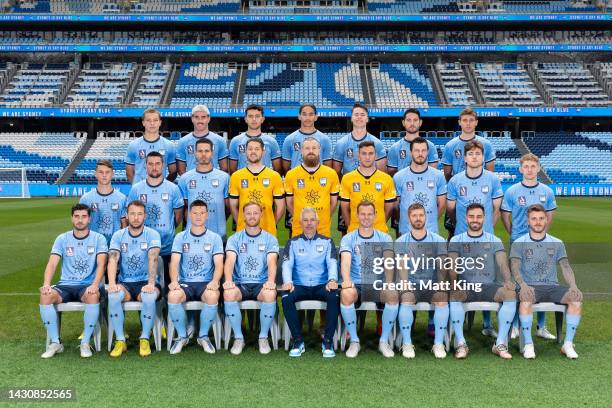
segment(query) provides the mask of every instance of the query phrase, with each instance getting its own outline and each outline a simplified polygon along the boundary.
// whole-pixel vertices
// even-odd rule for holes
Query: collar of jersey
[[[483,237],[484,233],[484,230],[483,230],[480,235],[474,236],[470,235],[469,232],[466,231],[467,236],[470,238],[475,239]]]
[[[152,143],[151,144],[155,143],[161,139],[161,135],[158,134],[157,140],[156,138],[154,141],[149,141],[145,139],[144,135],[142,136],[142,140],[148,143]]]
[[[302,134],[302,135],[309,136],[316,134],[318,130],[316,128],[313,132],[309,133],[302,132],[299,128],[298,131],[298,132]]]
[[[408,167],[411,173],[416,174],[424,174],[429,168],[429,164],[426,169],[425,167],[425,170],[421,171],[422,172],[417,172],[413,170],[412,170],[411,166]]]
[[[534,239],[531,234],[531,232],[529,232],[529,237],[531,241],[536,242],[541,242],[546,239],[546,237],[549,235],[547,234],[546,233],[542,239]]]
[[[195,234],[193,233],[191,227],[189,230],[189,234],[194,237],[201,237],[205,235],[207,231],[206,227],[204,231],[202,234]]]
[[[248,167],[244,167],[246,170],[254,176],[258,176],[265,171],[267,167],[264,165],[263,169],[259,172],[257,173],[253,173]]]
[[[356,170],[358,173],[366,179],[368,179],[374,176],[378,170],[375,167],[375,171],[369,176],[364,175],[364,174],[359,171],[359,167],[357,167]]]
[[[411,230],[410,234],[411,238],[415,241],[419,242],[423,241],[427,238],[428,234],[427,230],[425,236],[421,239],[419,239],[415,238]]]
[[[245,132],[244,131],[244,135],[248,138],[261,138],[263,135],[262,131],[259,135],[251,136],[247,134],[249,133]]]
[[[196,136],[192,131],[192,137],[195,137],[193,138],[200,140],[198,139],[202,139],[208,137],[210,134],[210,130],[209,132],[202,136]]]
[[[482,167],[481,172],[478,176],[474,177],[472,177],[468,176],[467,172],[467,168],[465,171],[465,175],[468,179],[475,180],[480,178],[484,173],[484,167],[483,169]]]
[[[319,235],[316,231],[312,238],[308,238],[303,231],[301,235],[300,233],[300,237],[308,241],[312,241],[318,238]]]
[[[128,231],[129,236],[133,238],[137,238],[141,236],[144,232],[145,228],[144,225],[142,231],[137,235],[132,235],[132,234],[129,229],[129,225],[128,227],[126,227]]]
[[[373,229],[372,235],[368,237],[366,237],[362,235],[361,234],[358,228],[357,230],[359,238],[360,237],[364,239],[370,239],[375,235],[375,231]]]
[[[152,188],[156,188],[162,185],[163,184],[165,179],[161,179],[163,180],[157,185],[153,185],[149,184],[148,179],[145,179],[145,181],[146,185]]]
[[[528,186],[523,183],[523,181],[521,181],[521,185],[524,187],[529,189],[538,187],[540,183],[538,182],[533,186]]]
[[[362,138],[361,139],[357,139],[353,136],[353,132],[351,130],[350,135],[352,139],[352,140],[357,142],[365,140],[368,136],[369,134],[370,133],[366,131],[366,135]]]
[[[111,189],[110,193],[106,194],[104,194],[100,193],[98,189],[96,187],[96,193],[100,196],[104,197],[112,195],[114,191],[114,188]]]
[[[468,142],[476,139],[477,138],[477,134],[475,133],[473,138],[469,139],[463,139],[461,138],[461,134],[458,136],[457,136],[460,141],[464,142]]]
[[[212,168],[208,171],[202,172],[203,171],[198,171],[197,168],[195,169],[196,173],[201,174],[207,174],[211,173],[214,169],[214,167],[210,167]]]
[[[84,237],[80,238],[76,237],[75,233],[74,235],[74,230],[72,230],[73,239],[74,237],[77,240],[83,240],[89,237],[90,233],[90,230],[88,230],[88,232]]]
[[[249,234],[246,229],[245,227],[244,232],[245,234],[250,237],[255,238],[253,237],[257,237],[262,234],[263,229],[260,229],[260,232],[254,235]]]
[[[321,167],[321,166],[320,162],[319,164],[315,170],[313,171],[312,172],[307,170],[303,164],[302,162],[300,165],[303,169],[306,172],[311,175],[315,174]]]

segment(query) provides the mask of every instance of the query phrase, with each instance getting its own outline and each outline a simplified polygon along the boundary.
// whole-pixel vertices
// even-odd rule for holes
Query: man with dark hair
[[[412,108],[408,108],[404,113],[402,123],[405,130],[405,134],[403,138],[394,143],[388,151],[387,164],[387,173],[392,176],[397,172],[409,166],[412,160],[411,153],[411,143],[419,137],[419,132],[422,122],[419,110]],[[426,163],[433,168],[437,170],[438,160],[439,160],[437,150],[434,144],[426,139],[428,155],[427,154]]]

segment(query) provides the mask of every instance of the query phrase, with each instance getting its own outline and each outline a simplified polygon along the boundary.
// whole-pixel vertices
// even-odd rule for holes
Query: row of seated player
[[[50,63],[46,64],[32,63],[24,63],[19,65],[14,74],[10,79],[0,94],[0,107],[47,107],[59,104],[60,93],[65,90],[70,80],[76,73],[76,68],[74,64],[61,63],[57,64]]]
[[[477,83],[486,105],[499,107],[508,106],[528,107],[539,106],[543,106],[544,102],[524,67],[514,63],[498,64],[475,63],[470,65],[474,72]]]
[[[50,184],[55,182],[72,160],[85,141],[86,133],[0,133],[0,167],[7,168],[26,168],[26,175],[28,182]]]

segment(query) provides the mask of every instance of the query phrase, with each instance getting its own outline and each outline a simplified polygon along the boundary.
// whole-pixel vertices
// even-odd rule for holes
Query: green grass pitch
[[[479,316],[468,338],[471,354],[466,361],[456,361],[450,356],[446,360],[436,361],[429,351],[431,341],[424,334],[426,315],[419,314],[415,331],[416,359],[408,362],[399,356],[385,360],[376,350],[376,338],[373,333],[373,316],[369,316],[359,357],[352,361],[339,353],[334,360],[322,360],[318,335],[307,336],[307,353],[298,360],[290,359],[283,350],[264,357],[258,354],[251,333],[244,354],[235,358],[224,350],[208,356],[192,342],[180,355],[171,356],[165,351],[145,359],[139,358],[135,341],[140,327],[135,315],[128,315],[126,327],[131,339],[128,353],[115,361],[104,351],[87,360],[79,359],[77,338],[83,326],[80,314],[68,314],[63,317],[62,337],[67,350],[51,360],[41,360],[45,334],[39,318],[37,293],[52,242],[59,233],[70,229],[69,208],[75,199],[0,200],[0,387],[70,387],[76,389],[77,400],[56,405],[97,407],[144,406],[294,406],[455,406],[610,406],[612,399],[612,324],[612,291],[609,277],[612,270],[612,200],[592,198],[558,198],[559,207],[551,232],[566,242],[576,272],[579,287],[590,294],[584,306],[584,316],[576,338],[576,348],[581,357],[575,362],[561,357],[557,343],[536,339],[537,360],[527,362],[518,353],[516,342],[511,343],[514,360],[504,362],[490,352],[491,339],[479,335]],[[287,232],[281,229],[278,235],[282,244],[286,239]],[[38,403],[21,403],[17,406],[42,406]],[[500,221],[497,234],[505,240]],[[554,329],[554,319],[549,315],[548,326]]]

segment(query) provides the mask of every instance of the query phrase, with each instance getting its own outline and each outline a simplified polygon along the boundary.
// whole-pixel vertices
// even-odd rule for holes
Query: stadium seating
[[[244,105],[257,104],[268,106],[298,106],[303,103],[308,102],[314,103],[318,107],[342,107],[351,106],[355,103],[364,101],[361,79],[358,64],[354,63],[251,63],[248,67],[244,100]]]
[[[536,80],[540,82],[552,104],[555,106],[569,106],[573,107],[592,106],[608,106],[612,105],[609,97],[604,91],[593,75],[586,66],[580,63],[537,63],[535,67]]]
[[[127,133],[118,137],[109,137],[101,131],[85,156],[81,161],[75,172],[71,176],[69,182],[80,184],[95,183],[97,182],[94,175],[97,161],[103,159],[110,160],[113,164],[115,176],[113,182],[119,184],[128,183],[125,171],[125,156],[129,142],[134,139],[129,138]]]
[[[354,14],[358,12],[358,0],[249,0],[249,11],[253,14]]]
[[[125,104],[128,90],[133,80],[137,66],[135,63],[86,63],[81,71],[65,101],[64,105],[72,107],[103,107],[118,106]]]
[[[49,64],[23,63],[0,95],[0,107],[48,107],[59,103],[60,98],[67,90],[70,81],[76,74],[76,69],[74,65],[65,63],[59,64]]]
[[[382,108],[405,107],[424,108],[438,105],[429,76],[426,65],[416,64],[372,64],[370,72],[372,77],[375,97],[377,107]]]
[[[131,4],[129,11],[135,13],[237,13],[240,8],[240,0],[175,0],[171,1],[165,0],[140,0]]]
[[[529,149],[540,158],[542,166],[550,178],[556,183],[612,183],[612,166],[612,132],[582,132],[574,133],[552,132],[546,132],[527,136],[523,138]]]
[[[84,142],[86,134],[80,133],[0,133],[0,167],[6,168],[17,167],[25,167],[28,181],[30,183],[45,183],[50,184],[54,183],[71,161]]]
[[[470,65],[474,71],[475,77],[486,105],[494,107],[514,106],[521,107],[525,107],[544,106],[544,101],[537,91],[527,72],[522,66],[512,63],[498,64],[476,63]]]
[[[440,79],[444,88],[444,92],[451,106],[470,106],[475,104],[476,100],[472,94],[468,84],[467,79],[460,63],[441,63],[436,65],[436,69],[440,75]]]
[[[487,139],[491,144],[496,153],[495,167],[495,171],[502,182],[514,183],[520,181],[522,177],[519,171],[519,161],[522,155],[511,138],[509,132],[503,132],[506,133],[505,137],[488,137]]]
[[[171,107],[191,107],[197,104],[202,104],[212,107],[230,107],[236,80],[237,72],[237,64],[233,63],[185,63],[181,66],[171,103]]]
[[[163,90],[169,73],[172,67],[172,65],[168,63],[150,63],[145,67],[143,69],[143,74],[136,90],[131,104],[135,106],[148,107],[160,105]]]

